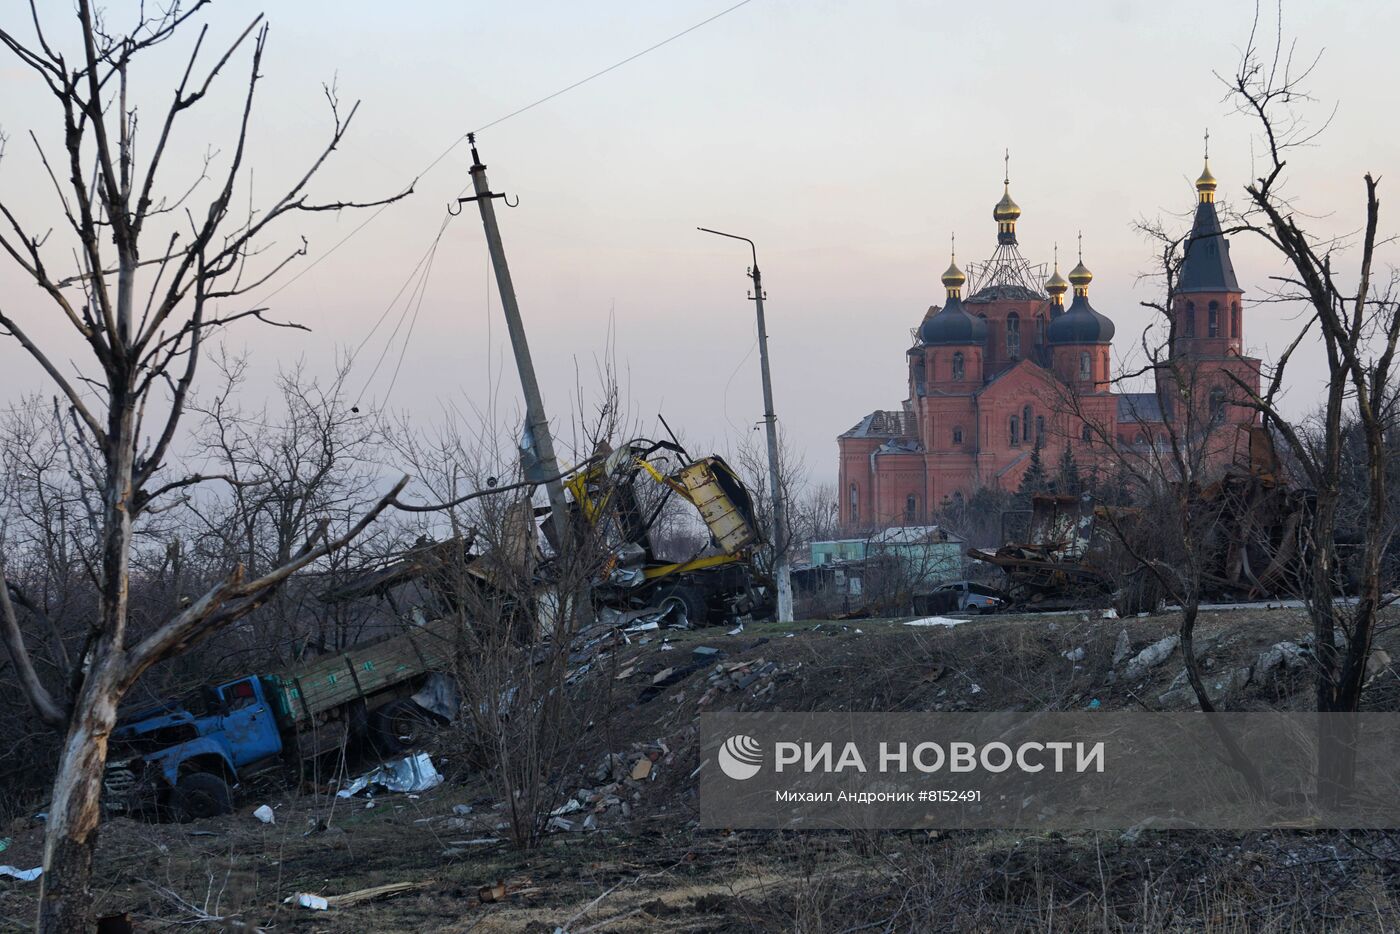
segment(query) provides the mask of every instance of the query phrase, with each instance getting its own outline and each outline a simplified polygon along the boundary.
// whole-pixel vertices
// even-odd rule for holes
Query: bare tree
[[[1379,268],[1377,251],[1391,241],[1380,230],[1379,180],[1368,172],[1362,178],[1359,216],[1351,233],[1343,236],[1318,235],[1306,228],[1312,223],[1287,190],[1289,161],[1318,138],[1327,126],[1310,124],[1300,109],[1311,101],[1306,85],[1321,55],[1299,58],[1296,42],[1284,38],[1281,9],[1272,42],[1261,37],[1258,14],[1233,76],[1220,76],[1237,111],[1254,121],[1262,142],[1261,174],[1245,187],[1246,203],[1241,224],[1260,236],[1285,260],[1289,271],[1274,278],[1273,300],[1305,308],[1300,331],[1270,369],[1260,391],[1248,393],[1248,401],[1279,434],[1316,496],[1304,532],[1308,558],[1303,596],[1313,624],[1317,710],[1346,714],[1359,709],[1379,611],[1386,605],[1385,557],[1394,529],[1387,506],[1392,447],[1388,438],[1395,426],[1395,364],[1400,335],[1400,307],[1397,303],[1397,272]],[[1323,344],[1329,377],[1321,408],[1308,431],[1290,422],[1279,409],[1291,356],[1305,340]],[[1339,525],[1348,448],[1359,438],[1365,459],[1364,511],[1355,544]],[[1355,754],[1344,738],[1340,743],[1325,742],[1319,750],[1320,780],[1327,795],[1350,784]],[[1347,549],[1357,600],[1347,607],[1335,600],[1345,571],[1341,557]]]
[[[262,308],[241,308],[240,296],[262,286],[305,251],[305,246],[263,261],[269,232],[286,215],[367,206],[353,202],[311,201],[306,187],[345,136],[356,109],[342,115],[333,87],[325,89],[333,124],[328,143],[272,205],[238,216],[233,208],[247,159],[248,133],[268,30],[259,16],[216,57],[202,56],[209,26],[201,27],[147,151],[138,146],[138,106],[129,96],[136,69],[149,51],[172,40],[207,3],[172,3],[154,14],[145,6],[129,29],[112,29],[88,0],[76,0],[76,56],[44,26],[37,4],[30,2],[30,39],[0,29],[0,43],[50,91],[61,126],[61,146],[55,150],[30,133],[62,214],[61,237],[39,232],[11,203],[0,203],[0,248],[27,275],[88,348],[91,370],[73,375],[31,335],[37,310],[0,306],[0,328],[32,357],[64,398],[88,472],[97,479],[88,519],[98,531],[99,551],[91,570],[98,607],[76,656],[70,691],[56,694],[38,677],[7,586],[0,586],[0,629],[26,695],[43,721],[66,735],[49,810],[38,926],[43,932],[86,929],[93,853],[99,819],[100,779],[119,701],[146,669],[256,609],[290,575],[348,543],[386,507],[401,483],[340,536],[327,541],[321,522],[285,562],[251,577],[237,564],[221,581],[176,614],[142,633],[130,630],[129,584],[134,531],[166,495],[208,479],[198,473],[167,478],[162,469],[177,438],[206,334],[244,319],[273,323]],[[165,171],[177,125],[207,94],[241,47],[251,41],[247,86],[226,155],[209,154],[194,179],[184,179],[168,197]],[[55,256],[72,247],[79,267],[66,278],[55,273]]]
[[[1317,496],[1307,529],[1310,558],[1305,598],[1314,627],[1317,662],[1317,706],[1320,711],[1345,712],[1358,710],[1377,614],[1384,604],[1383,559],[1392,531],[1386,508],[1391,450],[1387,437],[1395,425],[1394,367],[1400,327],[1396,272],[1377,269],[1377,249],[1390,241],[1380,233],[1379,181],[1369,173],[1363,175],[1360,218],[1355,232],[1343,237],[1318,236],[1303,228],[1307,222],[1286,190],[1288,162],[1300,148],[1310,145],[1324,128],[1309,125],[1297,108],[1310,100],[1305,85],[1319,59],[1295,60],[1296,43],[1285,41],[1280,22],[1271,48],[1262,45],[1257,18],[1234,75],[1224,79],[1237,110],[1255,120],[1264,144],[1262,174],[1244,188],[1248,203],[1242,221],[1284,257],[1290,270],[1277,278],[1270,300],[1300,304],[1306,309],[1301,330],[1269,370],[1262,389],[1248,398],[1285,442]],[[1338,519],[1347,449],[1359,439],[1364,452],[1366,505],[1353,573],[1357,583],[1357,603],[1346,609],[1335,602],[1341,568]],[[1292,424],[1279,409],[1291,355],[1306,340],[1320,340],[1325,351],[1329,377],[1322,406],[1309,429]],[[1355,250],[1353,273],[1342,256]]]

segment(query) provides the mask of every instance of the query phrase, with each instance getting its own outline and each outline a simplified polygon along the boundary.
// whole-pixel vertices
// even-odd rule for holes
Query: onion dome
[[[1088,288],[1093,276],[1080,257],[1079,263],[1070,273],[1068,278],[1074,289],[1074,300],[1065,313],[1053,318],[1047,330],[1047,337],[1050,344],[1097,344],[1110,342],[1116,332],[1112,320],[1093,309],[1088,300]]]
[[[935,314],[926,317],[919,330],[920,341],[929,345],[964,345],[985,343],[987,332],[986,321],[967,312],[959,295],[967,276],[956,266],[955,257],[941,278],[947,292],[947,299],[942,309]]]
[[[984,319],[968,313],[959,297],[951,294],[942,309],[936,314],[925,319],[919,334],[921,341],[928,345],[984,345],[987,337],[987,325]]]
[[[1050,295],[1052,304],[1058,306],[1063,306],[1063,295],[1070,289],[1070,283],[1059,273],[1057,255],[1056,256],[1053,273],[1044,285],[1047,293]]]
[[[994,218],[998,223],[1015,222],[1021,215],[1021,209],[1009,194],[1009,180],[1005,185],[1003,195],[994,208]]]
[[[959,269],[954,260],[943,274],[941,280],[943,284],[951,293],[955,290],[960,294],[960,290],[967,280],[967,276]]]
[[[1215,199],[1215,194],[1217,187],[1217,181],[1210,170],[1207,157],[1202,173],[1196,181],[1195,185],[1200,203],[1213,203]]]
[[[1069,275],[1069,282],[1074,288],[1075,296],[1087,295],[1088,287],[1093,278],[1093,273],[1084,265],[1082,258]]]

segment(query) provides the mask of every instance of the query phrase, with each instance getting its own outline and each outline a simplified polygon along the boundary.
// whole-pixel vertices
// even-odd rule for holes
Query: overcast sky
[[[755,0],[675,42],[480,135],[493,187],[519,197],[519,208],[498,210],[547,406],[557,423],[596,389],[598,360],[614,355],[630,409],[652,431],[659,411],[697,447],[727,447],[762,414],[746,246],[695,232],[703,224],[756,239],[767,291],[777,412],[818,481],[835,479],[836,436],[874,408],[897,408],[906,393],[904,351],[927,306],[939,301],[950,233],[957,232],[960,261],[984,259],[993,251],[1003,149],[1009,146],[1022,249],[1032,262],[1048,261],[1055,240],[1069,266],[1080,229],[1096,307],[1116,320],[1120,356],[1146,324],[1151,248],[1133,229],[1137,219],[1189,213],[1206,127],[1223,200],[1235,200],[1251,169],[1255,127],[1225,104],[1215,70],[1232,71],[1254,12],[1250,2],[910,3]],[[298,2],[269,6],[271,32],[252,135],[253,198],[269,198],[310,160],[329,128],[320,83],[335,78],[343,101],[362,100],[350,137],[312,191],[321,199],[369,199],[402,187],[462,135],[723,10],[733,2]],[[446,205],[469,184],[464,144],[420,179],[414,195],[391,208],[269,300],[275,315],[310,325],[312,333],[242,327],[224,338],[256,361],[250,394],[266,393],[271,373],[300,359],[319,372],[364,342],[350,386],[429,427],[452,409],[517,408],[519,395],[475,207],[446,225],[410,338],[387,341],[403,303],[364,341],[442,228]],[[1320,229],[1340,233],[1356,226],[1363,171],[1388,174],[1400,145],[1393,123],[1400,3],[1290,1],[1284,29],[1323,59],[1311,84],[1318,122],[1337,104],[1336,118],[1315,148],[1295,154],[1289,189]],[[0,128],[11,138],[0,171],[0,197],[38,231],[59,223],[27,131],[54,146],[61,125],[47,92],[11,59],[0,61]],[[192,179],[205,148],[227,147],[245,55],[186,128],[168,186]],[[13,267],[0,261],[0,304],[45,341],[63,333],[53,311]],[[308,236],[307,268],[368,215],[292,217],[278,232],[283,246]],[[194,31],[136,78],[149,138]],[[1267,359],[1297,328],[1278,306],[1245,306],[1246,345]],[[42,386],[41,373],[11,341],[0,341],[0,401]],[[1232,252],[1247,302],[1279,267],[1260,244],[1237,237]],[[207,15],[213,39],[231,40],[260,6],[221,1]],[[1299,412],[1316,399],[1321,359],[1311,350],[1298,366],[1289,403]],[[67,0],[42,0],[52,31],[72,30]],[[24,36],[26,18],[8,3],[3,24]],[[84,366],[78,347],[58,345]]]

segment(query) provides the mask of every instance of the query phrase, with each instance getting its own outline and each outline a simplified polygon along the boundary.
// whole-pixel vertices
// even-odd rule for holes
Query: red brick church
[[[970,265],[971,278],[953,261],[941,278],[947,294],[942,307],[930,306],[907,351],[908,397],[900,409],[874,411],[838,438],[841,524],[851,529],[927,523],[932,512],[984,485],[1016,491],[1038,443],[1044,464],[1053,465],[1069,444],[1079,465],[1105,465],[1112,445],[1146,450],[1163,439],[1164,419],[1182,415],[1161,410],[1170,393],[1113,391],[1110,353],[1115,330],[1112,319],[1090,305],[1092,275],[1081,257],[1066,279],[1055,265],[1048,278],[1021,255],[1015,229],[1022,211],[1009,194],[1009,178],[993,213],[997,226],[997,247],[988,262]],[[1237,393],[1230,372],[1258,389],[1259,361],[1243,355],[1242,297],[1215,208],[1216,182],[1207,167],[1197,181],[1198,203],[1173,302],[1172,359],[1189,360],[1198,398],[1209,399],[1212,423],[1247,426],[1256,418],[1250,409],[1228,403]]]

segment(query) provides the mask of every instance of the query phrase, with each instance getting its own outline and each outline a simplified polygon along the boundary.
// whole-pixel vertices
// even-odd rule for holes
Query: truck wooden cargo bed
[[[359,698],[370,696],[426,672],[452,670],[455,635],[451,620],[438,620],[422,626],[411,627],[403,634],[349,648],[341,653],[320,658],[310,664],[271,678],[275,706],[279,717],[289,724],[308,726],[319,714]]]

